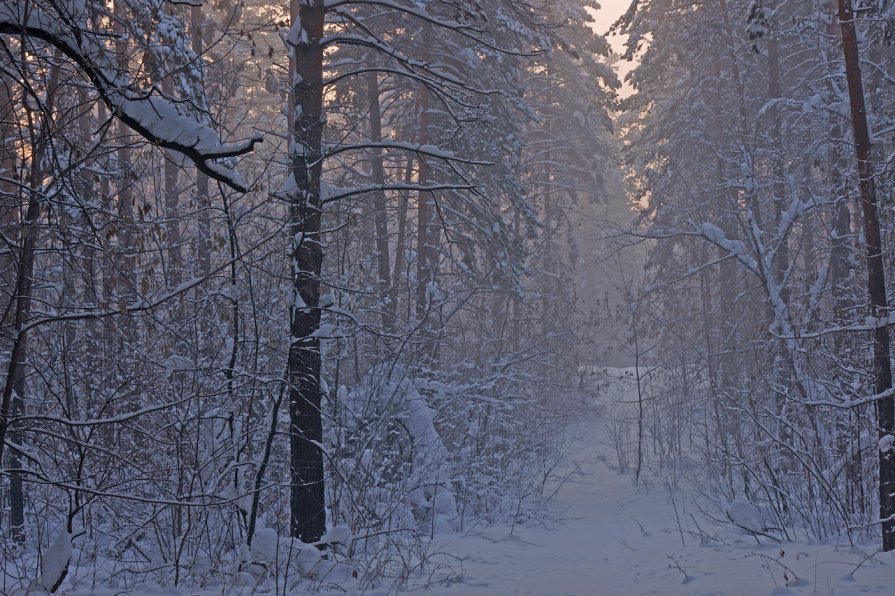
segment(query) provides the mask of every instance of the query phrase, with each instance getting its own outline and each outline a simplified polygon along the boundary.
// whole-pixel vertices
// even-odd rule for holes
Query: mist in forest
[[[742,593],[739,577],[760,565],[771,589],[848,592],[846,574],[882,591],[895,547],[895,438],[889,308],[895,142],[892,39],[895,11],[888,3],[719,2],[551,0],[3,0],[0,14],[0,593],[141,594],[393,593],[424,588],[439,594],[514,593],[592,593],[595,581],[614,594],[639,594],[698,581],[704,593]],[[824,569],[827,587],[784,554],[787,543],[815,562],[842,546],[855,571]],[[652,575],[623,571],[653,565]]]

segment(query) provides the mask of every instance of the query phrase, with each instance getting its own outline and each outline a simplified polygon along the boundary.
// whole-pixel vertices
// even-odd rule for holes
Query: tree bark
[[[830,260],[830,277],[835,299],[834,306],[834,321],[841,326],[846,322],[849,309],[852,305],[848,295],[848,283],[851,267],[849,263],[849,239],[851,235],[851,215],[848,205],[848,188],[844,182],[845,178],[842,174],[845,169],[841,153],[838,147],[843,138],[843,132],[837,123],[831,128],[831,137],[835,146],[831,166],[831,174],[830,179],[834,192],[839,193],[839,197],[832,209],[832,223],[834,235],[831,241]],[[844,340],[838,336],[834,340],[836,346],[841,347]]]
[[[164,172],[165,224],[167,248],[167,267],[170,286],[177,287],[182,281],[181,258],[180,242],[181,238],[180,223],[178,214],[179,200],[178,179],[179,167],[175,161],[177,156],[170,150],[165,150]],[[173,83],[171,75],[163,75],[162,88],[169,96],[173,97]]]
[[[10,140],[15,138],[18,118],[14,106],[10,80],[3,77],[0,81],[0,196],[2,200],[0,216],[0,227],[4,238],[16,238],[19,229],[18,214],[19,205],[16,198],[20,196],[19,186],[13,182],[16,180],[16,147]],[[0,258],[0,277],[4,307],[3,328],[7,327],[10,322],[8,313],[15,313],[17,279],[13,247],[5,243]],[[9,533],[16,544],[21,545],[24,541],[24,503],[21,476],[18,472],[9,472],[9,504],[10,508]],[[20,457],[16,450],[11,448],[8,465],[13,470],[20,467]],[[13,393],[9,407],[12,418],[20,414],[20,401]],[[5,355],[12,345],[8,343],[9,338],[4,337],[2,347]],[[10,430],[10,440],[14,443],[19,442],[14,428]],[[0,422],[5,425],[5,417]]]
[[[390,299],[389,287],[390,283],[390,255],[386,206],[386,192],[381,188],[385,182],[385,176],[381,147],[371,147],[371,175],[373,184],[379,187],[373,194],[376,247],[380,292],[380,300],[383,304],[382,317],[383,326],[387,332],[393,328],[395,313],[395,305]],[[373,71],[366,74],[367,90],[369,105],[369,134],[371,143],[378,143],[382,141],[381,123],[381,110],[379,98],[379,85],[377,72]]]
[[[209,189],[209,177],[204,173],[197,170],[196,204],[198,212],[197,246],[199,275],[204,277],[211,272],[210,241],[211,231]],[[201,5],[191,6],[191,39],[193,52],[201,59],[203,48],[202,36],[204,19]]]
[[[406,253],[407,215],[409,199],[409,192],[401,191],[397,213],[397,233],[392,282],[390,288],[389,299],[396,313],[398,302],[398,289],[402,283],[406,261]],[[412,182],[413,170],[413,159],[408,156],[404,176],[404,183],[409,186]],[[408,319],[409,317],[409,300],[408,302]]]
[[[43,158],[43,144],[39,141],[35,146],[32,158],[31,189],[21,234],[21,248],[17,260],[12,345],[0,407],[0,462],[14,412],[20,412],[22,408],[22,395],[16,391],[22,391],[24,383],[19,382],[23,377],[26,349],[26,332],[23,328],[30,314],[34,259],[39,220],[41,216],[41,198],[39,186],[43,176],[39,168]],[[21,479],[16,483],[17,473],[13,473],[12,493],[19,492],[18,496],[12,497],[19,502],[13,508],[24,501],[21,492]],[[15,526],[24,524],[23,513],[14,512],[11,521],[14,536],[18,531]],[[11,458],[13,466],[20,461],[18,454],[13,453]]]
[[[865,97],[861,75],[859,52],[851,0],[838,0],[838,12],[849,95],[852,126],[854,138],[866,249],[869,300],[871,317],[879,318],[888,316],[888,309],[878,207],[874,178],[872,149],[865,104]],[[895,549],[895,450],[879,450],[879,502],[882,525],[882,547],[885,552]],[[892,389],[892,377],[890,359],[890,341],[888,327],[880,325],[873,332],[874,389],[877,394],[882,394]],[[880,439],[893,435],[895,431],[895,403],[891,395],[876,401],[877,424]]]
[[[323,116],[323,47],[319,44],[323,34],[325,13],[324,0],[307,0],[299,4],[294,29],[288,37],[293,44],[295,70],[293,91],[295,120],[291,153],[291,167],[295,185],[289,208],[289,232],[292,239],[292,280],[293,300],[289,307],[290,321],[290,341],[288,353],[291,465],[291,534],[305,542],[317,542],[325,531],[324,472],[322,441],[321,392],[320,387],[321,359],[319,331],[321,315],[319,303],[322,256],[321,235],[321,175]]]
[[[428,290],[431,274],[430,259],[431,245],[428,237],[432,213],[431,204],[432,198],[430,192],[419,190],[417,198],[418,213],[417,220],[417,280],[416,297],[417,317],[421,321],[425,318],[428,308]],[[424,85],[420,91],[419,144],[424,145],[429,143],[429,91]],[[418,175],[417,182],[420,188],[425,187],[429,180],[429,167],[425,156],[420,155],[418,162]]]
[[[417,232],[418,236],[417,267],[417,314],[420,321],[424,320],[431,308],[431,285],[434,281],[437,267],[436,247],[439,243],[439,239],[435,197],[432,192],[420,190],[418,194],[418,213]],[[432,121],[430,90],[423,84],[420,94],[419,144],[427,146],[430,142],[430,128]],[[423,60],[427,63],[431,60],[432,40],[432,25],[425,22],[422,26],[422,46]],[[431,169],[425,156],[420,155],[418,181],[420,188],[425,187],[431,180]]]
[[[773,201],[774,225],[778,227],[785,209],[786,191],[786,186],[784,178],[782,131],[780,108],[779,103],[772,111],[771,133],[772,137]],[[788,307],[790,291],[786,283],[785,275],[789,266],[788,239],[782,236],[779,241],[773,264],[773,280],[779,285],[781,298]],[[768,43],[768,66],[769,70],[768,95],[771,100],[782,98],[780,70],[779,44],[776,38],[772,37]]]

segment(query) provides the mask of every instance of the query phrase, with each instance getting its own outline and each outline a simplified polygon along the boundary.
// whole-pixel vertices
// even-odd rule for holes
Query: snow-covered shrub
[[[607,435],[615,453],[615,463],[620,473],[625,473],[629,470],[631,457],[635,453],[637,436],[636,381],[633,369],[617,368],[587,367],[579,372],[594,407],[600,414],[607,431]]]
[[[456,529],[458,525],[457,504],[453,494],[451,457],[434,425],[437,413],[420,393],[404,368],[385,364],[373,368],[362,385],[351,390],[340,386],[338,397],[343,420],[336,437],[334,465],[339,479],[333,490],[333,515],[336,520],[343,520],[356,535],[382,530],[435,532]]]

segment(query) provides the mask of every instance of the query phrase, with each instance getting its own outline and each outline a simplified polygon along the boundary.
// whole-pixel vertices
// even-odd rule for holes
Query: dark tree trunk
[[[167,262],[168,280],[171,286],[178,286],[182,281],[180,241],[181,240],[180,223],[178,216],[179,201],[178,182],[179,167],[175,161],[177,157],[172,151],[168,150],[165,154],[164,171],[165,222],[167,249]],[[162,88],[169,96],[173,97],[173,82],[170,76],[165,76],[162,82]]]
[[[386,193],[381,187],[385,184],[385,174],[383,165],[382,150],[378,147],[371,147],[371,175],[373,184],[380,187],[373,195],[376,244],[380,293],[380,300],[384,303],[382,314],[383,325],[387,332],[393,328],[395,312],[395,305],[390,299],[389,287],[390,283],[390,256],[386,204]],[[377,144],[382,140],[378,74],[373,70],[367,74],[367,89],[369,104],[369,115],[370,141]]]
[[[417,286],[416,291],[417,305],[417,313],[419,320],[423,320],[428,310],[428,290],[431,274],[430,259],[431,245],[429,239],[430,220],[433,216],[431,207],[432,195],[427,191],[419,190],[417,200],[418,207],[417,228]],[[429,90],[424,86],[420,91],[419,144],[424,145],[429,143]],[[420,155],[419,159],[417,183],[421,188],[426,186],[429,180],[429,167],[425,156]]]
[[[21,470],[23,460],[22,455],[15,447],[11,447],[9,453],[10,501],[10,534],[15,544],[23,545],[26,539],[25,524],[25,499],[23,477]],[[13,417],[24,415],[25,376],[24,371],[24,365],[15,366],[13,384],[13,393],[11,407],[11,413]],[[15,445],[21,445],[23,438],[23,434],[18,426],[12,425],[9,430],[9,441]],[[22,361],[26,360],[23,353]]]
[[[397,213],[397,234],[392,283],[391,283],[389,300],[394,306],[395,311],[397,310],[398,298],[398,289],[402,282],[402,276],[404,275],[406,247],[407,221],[407,214],[409,199],[409,192],[401,192]],[[408,157],[404,177],[404,183],[408,185],[412,184],[413,168],[412,158]]]
[[[207,174],[197,171],[196,207],[198,211],[197,244],[199,276],[207,276],[211,271],[210,257],[210,237],[211,233],[209,187],[209,180]],[[201,57],[203,50],[202,38],[204,17],[201,5],[191,6],[191,34],[192,50]]]
[[[11,81],[5,78],[0,78],[0,194],[4,199],[0,205],[0,228],[5,238],[15,238],[18,233],[18,205],[15,198],[21,195],[18,186],[10,181],[16,180],[16,149],[11,140],[15,138],[17,115],[14,109],[11,88]],[[24,541],[24,499],[21,475],[14,471],[9,473],[9,486],[10,526],[8,530],[15,543],[21,545]],[[0,280],[5,313],[15,313],[17,279],[16,272],[16,260],[11,251],[5,251],[0,257]],[[15,449],[10,449],[8,465],[11,470],[20,467],[20,456]],[[9,407],[11,416],[20,415],[20,399],[13,393]],[[13,426],[10,430],[9,440],[14,443],[21,442]],[[9,338],[4,335],[2,346],[4,353],[11,349]],[[7,328],[10,322],[9,315],[4,314],[3,328]],[[0,424],[5,425],[6,418],[0,418]],[[7,300],[10,306],[6,307]],[[2,413],[6,415],[5,408]]]
[[[15,284],[12,298],[13,312],[10,354],[0,406],[0,462],[2,462],[4,449],[7,439],[19,445],[23,439],[21,431],[12,425],[14,416],[20,415],[24,410],[26,347],[27,331],[24,327],[29,318],[32,295],[34,262],[43,198],[41,190],[44,177],[43,166],[47,141],[43,136],[45,132],[40,130],[29,114],[28,120],[29,144],[32,148],[27,195],[27,208],[20,224],[19,251],[15,259]],[[24,492],[22,473],[16,470],[21,468],[22,455],[13,447],[10,451],[10,516],[11,534],[18,543],[24,542]],[[48,106],[54,105],[59,79],[57,68],[51,68],[46,102]]]
[[[324,474],[320,383],[321,367],[320,339],[316,334],[320,326],[321,312],[319,306],[321,264],[323,256],[321,242],[321,199],[320,192],[322,147],[323,49],[319,42],[323,35],[325,13],[324,0],[308,0],[299,4],[297,16],[300,30],[289,38],[294,45],[295,84],[293,90],[295,119],[291,164],[295,185],[289,208],[289,232],[292,239],[292,279],[293,299],[290,305],[290,339],[288,358],[291,464],[291,534],[305,542],[317,542],[325,531]]]
[[[22,225],[21,246],[16,265],[16,282],[15,289],[12,344],[0,406],[0,458],[1,462],[8,432],[13,442],[21,442],[21,436],[11,426],[13,416],[21,412],[24,387],[24,370],[26,350],[26,332],[24,328],[30,312],[34,258],[41,208],[41,196],[38,188],[43,176],[39,169],[43,158],[42,143],[38,143],[32,160],[31,189],[29,194],[28,205]],[[20,472],[11,472],[11,533],[18,541],[24,536],[24,499]],[[21,457],[14,449],[10,449],[10,468],[18,468],[21,464]]]
[[[838,0],[838,8],[855,146],[866,249],[868,280],[868,292],[872,317],[887,317],[888,310],[878,208],[873,172],[873,159],[865,103],[865,96],[861,76],[859,51],[851,2],[847,0]],[[884,551],[895,550],[895,450],[879,450],[879,486],[880,518],[882,522],[882,546]],[[874,387],[876,393],[881,394],[890,390],[892,386],[892,377],[890,359],[890,342],[888,327],[879,325],[873,332]],[[895,433],[895,403],[890,395],[876,401],[876,409],[879,435],[881,439]]]

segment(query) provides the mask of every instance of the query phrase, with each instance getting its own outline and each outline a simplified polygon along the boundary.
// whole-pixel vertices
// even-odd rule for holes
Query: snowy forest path
[[[557,493],[557,507],[561,519],[555,528],[525,527],[518,525],[514,528],[499,527],[471,533],[455,542],[444,542],[443,548],[463,558],[464,580],[449,588],[434,588],[434,592],[441,594],[493,593],[526,595],[565,594],[575,595],[600,594],[668,593],[668,581],[679,584],[683,577],[676,569],[677,578],[668,571],[668,561],[655,550],[668,541],[668,533],[656,539],[646,528],[662,528],[675,519],[668,495],[640,489],[633,485],[631,476],[619,474],[607,465],[607,449],[597,416],[583,425],[576,444],[580,446],[569,459],[562,484]],[[656,591],[638,591],[655,582]]]
[[[488,528],[440,542],[441,549],[462,559],[463,575],[455,584],[432,586],[431,593],[442,595],[496,594],[500,595],[565,596],[686,595],[889,594],[892,566],[874,563],[850,576],[865,554],[844,544],[776,543],[763,538],[760,542],[733,527],[710,527],[685,494],[653,481],[634,485],[632,474],[621,474],[610,465],[614,457],[602,419],[597,415],[582,422],[573,453],[566,465],[567,477],[557,493],[557,510],[561,519],[551,528],[525,526]],[[699,539],[698,523],[719,541]]]

